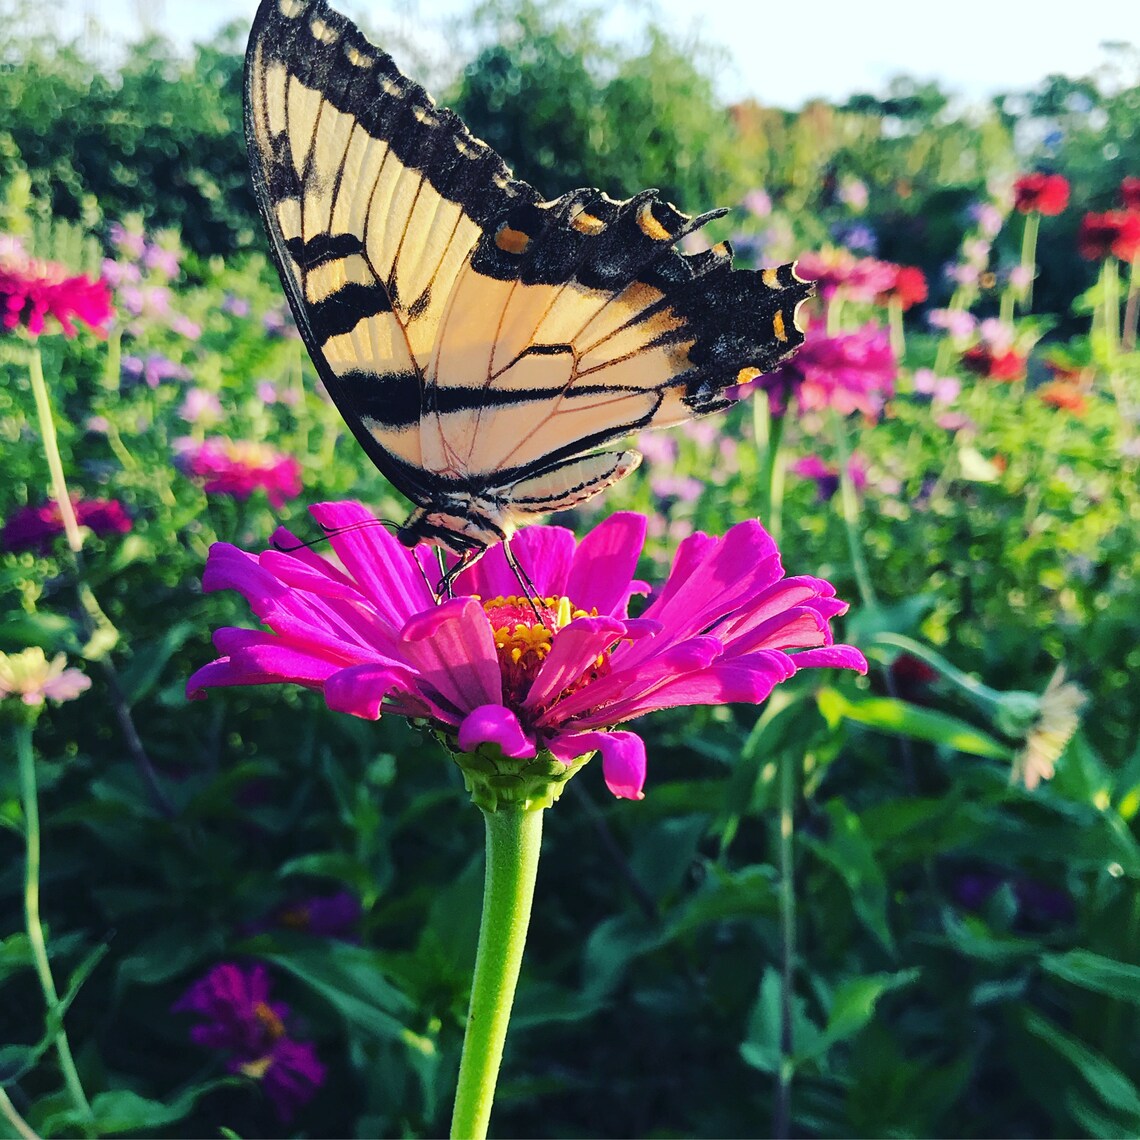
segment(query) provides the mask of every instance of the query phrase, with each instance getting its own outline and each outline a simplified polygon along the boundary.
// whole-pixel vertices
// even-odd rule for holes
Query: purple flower
[[[184,380],[189,378],[191,374],[185,366],[175,362],[160,354],[150,354],[145,360],[133,355],[124,355],[121,360],[121,374],[124,381],[132,383],[142,380],[152,389],[158,388],[161,383],[168,380]]]
[[[178,253],[153,244],[148,244],[143,257],[143,261],[146,267],[169,280],[177,277],[180,271],[180,262]]]
[[[163,318],[169,316],[171,300],[170,291],[164,286],[151,286],[147,287],[127,286],[120,290],[120,301],[125,311],[132,317]]]
[[[251,309],[250,303],[247,299],[228,292],[224,297],[221,306],[222,310],[230,315],[240,318],[249,316]]]
[[[668,500],[684,502],[693,502],[699,499],[706,485],[693,477],[674,475],[664,475],[653,478],[650,485],[653,495],[660,500]]]
[[[755,520],[736,525],[721,539],[697,532],[679,546],[669,578],[638,619],[627,616],[628,599],[646,588],[632,577],[644,541],[646,518],[625,512],[607,518],[578,544],[570,531],[554,526],[527,526],[512,539],[512,551],[539,591],[534,603],[518,596],[518,582],[499,545],[457,576],[454,596],[438,604],[424,575],[440,576],[429,547],[407,550],[357,503],[315,505],[310,511],[329,538],[340,565],[306,548],[282,551],[296,539],[280,530],[271,549],[255,556],[223,542],[212,546],[203,581],[204,590],[238,589],[269,631],[225,627],[214,634],[220,657],[191,676],[186,689],[193,699],[211,687],[291,683],[320,690],[330,708],[371,720],[387,713],[428,721],[458,754],[493,751],[496,770],[523,777],[535,765],[560,771],[599,751],[607,786],[620,797],[641,798],[646,772],[645,746],[637,734],[615,728],[658,708],[763,701],[778,683],[809,667],[867,668],[861,652],[833,642],[829,620],[847,610],[828,582],[812,577],[785,578],[775,543]]]
[[[325,1071],[312,1044],[296,1042],[288,1036],[286,1024],[291,1012],[284,1003],[269,1002],[269,980],[264,966],[258,963],[247,969],[223,962],[194,984],[171,1009],[193,1013],[204,1019],[190,1029],[190,1039],[197,1044],[229,1054],[226,1069],[261,1082],[281,1121],[290,1122],[297,1109],[308,1103],[325,1080]]]
[[[794,357],[735,391],[739,395],[752,386],[766,389],[776,413],[784,414],[790,397],[795,396],[800,414],[832,407],[845,416],[859,410],[869,419],[876,419],[893,391],[897,367],[887,330],[870,322],[860,330],[831,337],[811,333]]]
[[[62,513],[54,500],[39,506],[26,506],[15,511],[5,522],[0,532],[0,549],[15,552],[29,551],[40,554],[48,553],[57,537],[65,533]],[[118,499],[83,499],[73,496],[72,503],[78,525],[89,528],[99,538],[130,532],[132,520]]]
[[[772,202],[768,193],[762,187],[749,191],[743,198],[743,206],[757,218],[766,218],[772,213]]]
[[[263,326],[267,335],[277,338],[284,338],[299,339],[300,335],[290,313],[282,307],[267,312],[263,319]]]
[[[101,277],[113,289],[119,289],[125,285],[132,284],[138,284],[141,280],[141,272],[137,264],[130,262],[121,262],[107,258],[102,261]]]
[[[933,309],[927,315],[927,320],[931,327],[946,330],[954,341],[965,341],[971,336],[977,326],[977,319],[968,311],[961,309]]]
[[[196,342],[202,336],[202,326],[182,314],[172,314],[170,321],[170,329],[179,335]]]
[[[216,424],[223,418],[223,408],[217,395],[203,388],[195,387],[188,390],[179,411],[180,415],[187,423],[206,427]]]
[[[138,231],[128,231],[121,223],[115,222],[109,226],[109,238],[115,249],[132,261],[138,261],[143,257],[147,243],[144,235]]]
[[[676,437],[665,432],[656,431],[640,433],[636,439],[636,447],[648,465],[661,464],[671,465],[676,461],[678,453],[678,445]]]
[[[1003,213],[995,204],[987,202],[979,202],[972,205],[969,209],[969,213],[983,238],[991,239],[999,233],[1004,221]]]
[[[859,213],[866,209],[869,202],[869,192],[866,184],[857,178],[848,177],[841,180],[837,192],[837,199],[844,204],[854,212]]]
[[[355,940],[362,915],[361,906],[357,897],[346,889],[329,896],[315,896],[284,904],[276,909],[271,916],[271,921],[275,926],[307,932],[316,936],[344,940]]]
[[[939,377],[930,368],[920,368],[914,372],[914,391],[919,394],[930,396],[933,404],[948,404],[953,402],[961,392],[961,381],[955,377]]]
[[[838,490],[840,485],[839,469],[836,465],[828,463],[816,455],[808,455],[797,460],[790,467],[791,472],[803,478],[815,480],[817,487],[818,501],[822,503],[830,500]],[[861,456],[851,454],[847,468],[856,491],[862,491],[867,483],[867,465]]]

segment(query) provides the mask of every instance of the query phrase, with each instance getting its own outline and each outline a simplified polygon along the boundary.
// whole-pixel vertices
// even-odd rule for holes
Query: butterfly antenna
[[[298,541],[292,544],[286,544],[275,538],[271,540],[271,545],[280,552],[291,553],[301,549],[313,549],[322,543],[343,534],[369,528],[376,525],[388,527],[394,530],[399,529],[400,524],[390,520],[374,519],[366,519],[340,527],[333,527],[317,523],[323,533],[320,537],[306,541]]]
[[[503,547],[505,559],[515,575],[529,604],[534,612],[537,621],[541,624],[543,619],[538,606],[542,600],[535,585],[515,556],[510,546],[510,538],[503,540]]]

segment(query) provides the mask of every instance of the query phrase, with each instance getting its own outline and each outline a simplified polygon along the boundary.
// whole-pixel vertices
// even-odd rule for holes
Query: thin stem
[[[892,298],[888,304],[888,317],[891,347],[896,360],[901,365],[905,357],[906,350],[902,303],[898,298]]]
[[[54,424],[49,396],[43,371],[41,354],[37,343],[32,348],[29,359],[29,373],[42,439],[51,477],[52,495],[58,506],[70,549],[75,553],[82,549],[82,538],[67,487]]]
[[[1124,351],[1130,352],[1136,349],[1138,317],[1140,317],[1140,253],[1131,261],[1129,269],[1129,280],[1123,320],[1121,345]]]
[[[783,1140],[790,1135],[791,1115],[791,1088],[794,1071],[794,1033],[792,1016],[796,949],[796,904],[794,874],[794,817],[798,756],[793,752],[784,752],[779,760],[780,792],[779,842],[781,950],[780,1017],[780,1061],[772,1119],[772,1135],[775,1140]]]
[[[27,1123],[16,1109],[4,1089],[0,1086],[0,1113],[8,1122],[21,1140],[40,1140],[39,1136]]]
[[[49,1014],[55,1014],[60,1003],[49,963],[39,909],[40,829],[34,753],[32,743],[32,722],[27,718],[16,733],[21,792],[26,829],[26,845],[24,899],[27,931],[34,964]],[[91,1108],[82,1087],[74,1062],[63,1022],[60,1016],[55,1046],[67,1090],[75,1108],[82,1119],[85,1133],[91,1137],[97,1134]]]
[[[471,997],[450,1134],[453,1140],[483,1140],[486,1135],[530,918],[541,844],[542,810],[503,809],[485,812],[487,854],[483,907]]]
[[[1026,281],[1021,300],[1022,311],[1027,313],[1031,310],[1033,301],[1033,287],[1036,270],[1035,256],[1041,215],[1036,211],[1030,211],[1026,215],[1021,254],[1021,267]]]
[[[765,523],[774,541],[779,545],[782,529],[782,506],[784,493],[786,460],[781,446],[785,415],[773,415],[771,396],[763,389],[756,389],[753,394],[753,420],[758,449],[761,455],[761,486],[766,497],[762,509],[766,512]]]
[[[863,605],[867,608],[877,608],[878,603],[865,560],[859,535],[859,509],[858,498],[850,470],[850,454],[843,420],[837,410],[831,409],[831,417],[839,464],[839,475],[842,513],[853,571]]]
[[[1101,278],[1102,301],[1104,316],[1105,351],[1107,365],[1110,370],[1115,366],[1119,345],[1120,301],[1119,276],[1115,257],[1109,256],[1102,266]]]

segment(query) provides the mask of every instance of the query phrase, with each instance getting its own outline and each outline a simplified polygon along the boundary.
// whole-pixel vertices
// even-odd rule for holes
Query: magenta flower
[[[254,441],[236,441],[215,437],[199,441],[184,437],[174,441],[176,463],[185,474],[203,481],[203,489],[208,494],[227,495],[239,500],[248,499],[255,489],[264,489],[272,505],[278,507],[301,493],[300,463],[293,457],[284,455],[266,444]]]
[[[844,416],[860,410],[868,419],[878,419],[886,400],[893,394],[897,368],[887,329],[869,323],[859,330],[834,337],[810,334],[795,356],[780,364],[775,371],[762,375],[735,391],[739,396],[749,388],[761,388],[767,391],[775,414],[785,414],[790,397],[795,396],[800,413],[833,408]]]
[[[190,1012],[204,1019],[190,1029],[190,1037],[196,1044],[228,1053],[226,1069],[261,1082],[281,1121],[289,1122],[298,1108],[308,1103],[324,1081],[325,1071],[312,1044],[291,1040],[285,1025],[290,1015],[288,1005],[269,1001],[269,981],[264,965],[256,964],[247,970],[235,964],[222,963],[193,985],[171,1010]]]
[[[0,532],[0,549],[15,552],[29,551],[44,555],[51,549],[53,541],[65,532],[62,514],[56,501],[50,501],[40,506],[26,506],[15,511],[5,522]],[[121,503],[114,499],[81,499],[73,496],[72,503],[78,524],[88,528],[99,538],[129,532],[133,523]]]
[[[818,501],[822,503],[830,500],[839,489],[840,483],[839,467],[814,454],[804,456],[794,462],[789,468],[793,473],[803,478],[815,481],[817,488]],[[848,472],[856,491],[863,491],[867,484],[867,466],[865,460],[857,454],[852,454],[848,461]]]
[[[826,304],[842,287],[845,296],[854,301],[872,303],[879,295],[889,291],[895,285],[899,266],[869,257],[857,257],[848,250],[840,248],[826,248],[818,252],[809,252],[801,255],[796,264],[797,275],[806,280],[815,281],[818,292]]]
[[[807,667],[867,668],[858,650],[833,643],[829,620],[847,609],[829,583],[812,577],[784,578],[777,547],[757,521],[740,523],[720,539],[696,533],[680,545],[669,578],[638,619],[627,616],[629,598],[646,587],[632,577],[645,536],[646,518],[625,512],[609,517],[578,543],[567,529],[550,526],[528,526],[512,540],[512,550],[539,590],[538,616],[519,588],[499,546],[458,576],[453,598],[437,604],[424,576],[435,566],[429,547],[408,551],[357,503],[317,504],[310,511],[329,538],[340,565],[305,548],[249,554],[223,542],[212,546],[202,583],[207,591],[230,588],[241,591],[269,632],[223,627],[214,636],[221,657],[197,671],[187,682],[191,698],[217,686],[295,683],[321,691],[329,708],[371,720],[389,713],[429,721],[454,751],[469,755],[486,745],[497,746],[510,772],[522,771],[534,758],[566,767],[596,751],[601,753],[605,781],[616,796],[641,799],[647,761],[642,740],[618,726],[657,709],[686,705],[763,701],[775,685]],[[280,530],[275,545],[293,544],[293,536]]]
[[[104,336],[114,315],[107,283],[81,275],[73,275],[62,265],[31,259],[17,242],[7,242],[0,252],[0,330],[8,331],[21,326],[34,337],[44,332],[47,317],[54,318],[66,337],[75,337],[78,323],[85,324],[99,336]]]

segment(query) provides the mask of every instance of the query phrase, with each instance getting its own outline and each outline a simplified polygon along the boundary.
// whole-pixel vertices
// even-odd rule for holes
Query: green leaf
[[[169,1103],[144,1097],[133,1091],[124,1089],[101,1092],[92,1099],[91,1106],[100,1134],[114,1135],[145,1130],[151,1132],[182,1120],[191,1112],[200,1097],[220,1087],[243,1083],[234,1078],[223,1078],[206,1084],[195,1086]],[[64,1127],[82,1128],[84,1118],[76,1109],[50,1116],[41,1127],[45,1135],[52,1135]]]
[[[1118,1113],[1124,1113],[1135,1119],[1132,1128],[1140,1131],[1140,1095],[1131,1080],[1105,1058],[1087,1047],[1084,1043],[1064,1032],[1031,1010],[1026,1010],[1023,1016],[1025,1028],[1053,1049],[1071,1065],[1104,1102]]]
[[[132,707],[149,694],[157,683],[164,668],[171,658],[196,631],[197,627],[192,622],[178,622],[163,631],[160,637],[136,647],[129,665],[122,673],[120,678],[127,704]]]
[[[833,997],[827,1023],[809,1054],[797,1048],[797,1062],[820,1056],[837,1043],[856,1035],[871,1021],[879,1001],[884,994],[913,982],[919,977],[921,971],[917,967],[893,973],[882,973],[847,979],[838,986]]]
[[[1140,966],[1132,965],[1082,949],[1075,949],[1062,954],[1047,954],[1042,956],[1040,964],[1047,973],[1078,986],[1135,1004],[1140,1005]]]
[[[1011,761],[1013,757],[1012,749],[964,721],[946,714],[912,705],[894,698],[878,697],[850,699],[833,688],[823,688],[816,694],[820,709],[831,725],[847,719],[888,733],[944,745],[958,751],[990,758]]]
[[[831,820],[830,832],[826,840],[806,835],[802,838],[806,846],[838,873],[850,892],[856,915],[888,951],[894,954],[894,940],[887,922],[887,890],[885,878],[876,858],[873,847],[863,831],[859,817],[838,800],[832,800],[824,808]]]

